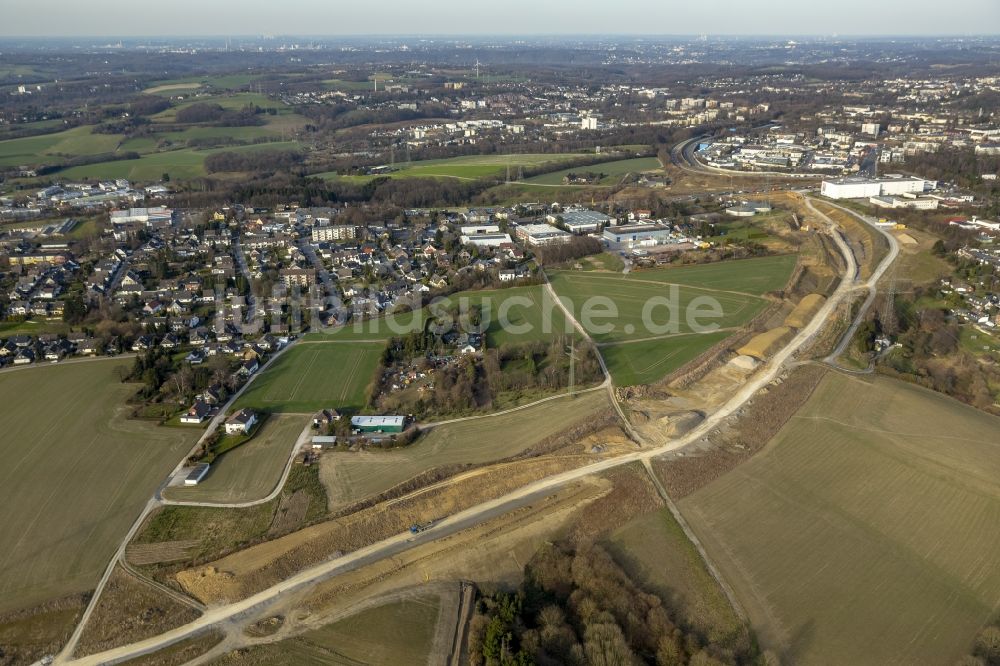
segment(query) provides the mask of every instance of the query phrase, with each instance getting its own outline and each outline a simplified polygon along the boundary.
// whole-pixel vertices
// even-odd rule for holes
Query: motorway
[[[147,514],[158,504],[155,496],[133,526],[116,554],[72,638],[56,659],[56,663],[85,665],[114,663],[159,650],[196,635],[215,625],[240,618],[261,615],[285,593],[307,587],[337,575],[392,556],[418,545],[448,536],[544,498],[565,484],[624,465],[647,460],[688,446],[705,436],[730,416],[739,411],[757,392],[771,383],[795,363],[794,356],[816,336],[841,304],[860,287],[856,280],[857,268],[855,257],[839,234],[833,233],[833,237],[845,261],[843,279],[812,320],[720,408],[706,417],[700,425],[682,437],[659,447],[641,449],[625,455],[601,461],[543,479],[496,499],[469,508],[444,519],[418,535],[404,533],[360,549],[303,571],[242,601],[212,608],[196,620],[152,638],[93,655],[75,659],[71,656],[107,578]],[[896,252],[890,251],[873,273],[873,277],[882,275],[895,258]],[[836,225],[831,219],[816,211],[832,230]],[[567,312],[574,324],[579,327],[571,312]],[[863,311],[855,321],[860,322]]]
[[[742,177],[754,177],[758,178],[771,176],[785,178],[808,179],[823,178],[823,174],[801,174],[784,172],[762,171],[740,171],[711,167],[698,160],[695,154],[698,142],[711,137],[710,135],[705,134],[680,142],[671,149],[670,154],[672,164],[685,171],[698,174],[709,174],[719,176]]]

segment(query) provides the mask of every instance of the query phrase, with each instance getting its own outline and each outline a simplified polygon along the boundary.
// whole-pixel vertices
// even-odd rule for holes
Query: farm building
[[[331,409],[324,409],[315,414],[313,418],[313,427],[327,426],[341,418],[340,414],[335,409],[329,408]]]
[[[245,408],[229,417],[225,424],[225,430],[227,434],[247,434],[258,421],[257,415],[252,409]]]
[[[210,465],[207,463],[201,463],[192,468],[191,470],[186,476],[184,480],[184,486],[194,486],[204,479],[210,469]]]
[[[405,416],[356,416],[351,418],[351,425],[353,430],[363,433],[401,433],[405,428]]]

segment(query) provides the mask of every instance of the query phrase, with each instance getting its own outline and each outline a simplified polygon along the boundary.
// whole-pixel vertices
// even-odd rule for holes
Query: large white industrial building
[[[822,181],[821,194],[832,199],[848,199],[867,198],[883,196],[895,196],[907,194],[920,194],[935,189],[937,185],[936,181],[930,181],[918,178],[906,177],[892,177],[877,179],[869,179],[852,177]]]
[[[504,244],[510,244],[513,242],[510,236],[505,233],[475,233],[477,234],[463,235],[460,238],[462,244],[471,244],[480,247],[498,247]]]
[[[528,224],[518,226],[515,230],[515,234],[518,238],[531,245],[538,246],[567,242],[573,238],[572,234],[547,224]]]

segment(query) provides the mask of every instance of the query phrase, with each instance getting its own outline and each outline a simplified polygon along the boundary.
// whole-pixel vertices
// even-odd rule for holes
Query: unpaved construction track
[[[261,616],[277,600],[292,593],[306,589],[323,580],[393,556],[419,545],[451,535],[514,510],[543,500],[556,489],[568,483],[627,464],[646,461],[654,457],[686,447],[702,438],[740,409],[759,391],[785,372],[797,353],[813,339],[837,308],[858,287],[854,278],[857,268],[853,255],[840,236],[833,235],[846,263],[842,282],[808,325],[802,329],[738,391],[698,426],[676,440],[657,447],[644,449],[557,474],[533,483],[501,497],[480,504],[443,519],[425,531],[415,535],[400,534],[305,570],[244,600],[211,608],[195,621],[150,639],[78,659],[70,657],[76,641],[72,641],[57,659],[57,663],[92,664],[111,663],[156,651],[202,632],[209,628],[235,620]],[[868,285],[873,285],[895,258],[899,246],[892,240],[890,252],[873,273]],[[138,527],[138,522],[116,555],[115,562],[119,558]],[[819,214],[833,228],[835,223],[826,216]],[[580,324],[567,312],[578,328]]]

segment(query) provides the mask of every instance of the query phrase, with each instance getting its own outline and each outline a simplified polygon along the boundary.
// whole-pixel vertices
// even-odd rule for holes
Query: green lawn
[[[291,108],[277,100],[273,100],[266,95],[254,93],[236,93],[232,94],[203,95],[196,97],[192,97],[170,108],[153,115],[149,118],[155,123],[175,123],[177,111],[192,105],[202,103],[217,104],[225,109],[238,110],[250,105],[266,108],[277,108],[280,113],[292,113]]]
[[[10,321],[0,322],[0,336],[5,338],[13,335],[26,334],[36,335],[52,333],[53,334],[61,334],[68,333],[71,328],[69,325],[59,320],[26,320],[24,321]]]
[[[646,384],[655,382],[693,360],[731,334],[732,329],[746,324],[767,307],[768,302],[758,295],[783,288],[797,262],[794,255],[777,256],[683,267],[634,271],[628,274],[588,271],[556,271],[549,274],[553,287],[594,339],[602,345],[600,349],[614,381],[620,385]],[[695,335],[691,323],[716,326],[721,330]],[[676,292],[676,311],[671,306],[671,288]],[[592,314],[590,326],[585,320],[588,306]],[[713,316],[716,303],[722,316]],[[688,313],[699,315],[688,322]]]
[[[654,157],[643,157],[609,162],[583,167],[562,170],[536,176],[525,180],[522,184],[563,185],[563,178],[573,171],[578,174],[589,172],[606,174],[596,185],[615,185],[628,173],[636,173],[660,171],[662,167],[658,159]]]
[[[380,493],[436,467],[464,464],[480,465],[511,457],[609,407],[608,396],[605,391],[599,390],[572,397],[564,397],[501,415],[491,415],[436,427],[409,446],[394,450],[366,453],[332,453],[321,457],[320,476],[327,490],[331,508],[347,505]]]
[[[637,582],[659,595],[673,612],[683,620],[684,625],[713,644],[734,648],[750,639],[748,630],[735,613],[724,593],[707,569],[703,560],[668,508],[663,508],[637,517],[612,533],[609,538],[609,548],[614,557]]]
[[[700,287],[707,289],[735,291],[758,295],[782,289],[790,277],[798,260],[795,254],[786,254],[689,266],[635,271],[629,275],[629,279],[654,281]]]
[[[96,180],[114,178],[124,178],[140,181],[158,181],[165,172],[174,180],[205,176],[204,158],[216,152],[228,151],[239,152],[249,151],[294,150],[301,148],[301,144],[295,141],[265,143],[254,145],[226,147],[202,151],[188,148],[147,154],[135,160],[123,160],[99,163],[71,168],[60,172],[60,176],[69,179],[85,179]]]
[[[380,360],[385,343],[301,342],[281,356],[255,380],[237,402],[233,409],[247,407],[276,413],[313,413],[323,408],[357,410],[365,405],[368,389]]]
[[[231,652],[210,663],[214,666],[233,666],[251,664],[268,664],[274,666],[359,666],[367,664],[425,664],[430,659],[434,636],[440,613],[440,600],[433,596],[417,596],[409,599],[371,608],[333,623],[276,643],[257,645],[238,652]]]

